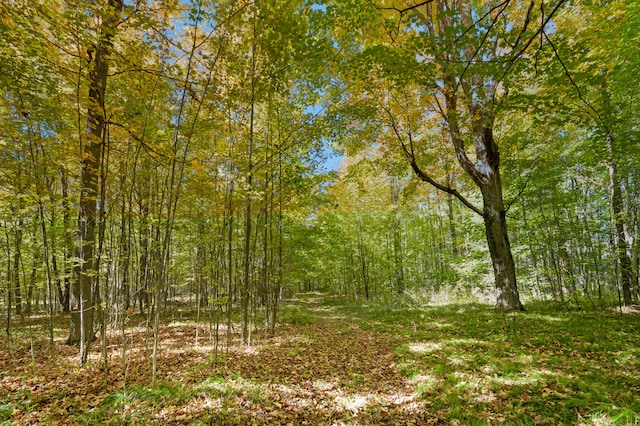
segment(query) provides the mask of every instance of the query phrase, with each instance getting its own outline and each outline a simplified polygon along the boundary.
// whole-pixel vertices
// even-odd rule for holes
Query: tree
[[[627,202],[633,187],[627,184],[635,167],[631,166],[633,155],[638,153],[637,132],[638,117],[635,97],[640,54],[637,41],[640,10],[636,4],[616,1],[609,1],[602,5],[585,2],[558,17],[558,34],[553,41],[545,31],[542,35],[547,39],[549,55],[557,62],[556,67],[549,67],[545,83],[559,92],[554,97],[562,99],[572,110],[567,111],[565,120],[574,122],[589,132],[579,150],[595,153],[591,160],[606,167],[608,176],[609,208],[611,220],[611,237],[616,268],[616,279],[619,284],[623,303],[628,306],[634,302],[634,288],[637,284],[637,275],[634,271],[633,249],[634,241],[631,219],[634,203]],[[612,47],[610,40],[618,40]]]
[[[496,136],[499,132],[497,119],[507,104],[510,85],[517,80],[520,64],[536,61],[532,45],[543,33],[565,0],[549,5],[537,2],[519,3],[508,1],[493,3],[462,1],[429,0],[421,2],[373,2],[350,11],[351,2],[329,2],[328,12],[343,17],[342,21],[357,28],[357,41],[347,41],[344,33],[336,32],[341,52],[349,57],[349,69],[356,77],[341,76],[350,82],[350,93],[356,93],[360,101],[373,93],[386,117],[386,131],[395,134],[398,146],[406,156],[415,174],[424,181],[456,197],[464,204],[483,218],[495,279],[497,310],[508,311],[522,309],[516,278],[515,266],[508,234],[501,168],[501,148]],[[425,127],[425,121],[437,114],[448,135],[451,149],[459,166],[480,192],[482,199],[482,208],[477,207],[460,193],[457,187],[440,183],[425,171],[419,154],[425,133],[435,130]]]
[[[122,0],[106,0],[98,12],[99,25],[96,34],[95,46],[88,49],[89,71],[89,87],[87,117],[87,133],[83,143],[81,163],[80,192],[76,255],[78,262],[74,269],[75,279],[72,283],[70,296],[71,318],[70,333],[66,344],[80,344],[82,363],[86,361],[90,343],[94,337],[93,323],[96,297],[94,290],[97,274],[95,257],[96,239],[96,227],[98,198],[99,172],[104,146],[107,140],[107,128],[105,112],[105,97],[109,67],[109,58],[113,47],[112,41],[120,21],[123,4]]]

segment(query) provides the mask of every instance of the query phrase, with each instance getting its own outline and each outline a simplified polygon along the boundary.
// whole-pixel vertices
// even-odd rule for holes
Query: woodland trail
[[[216,349],[207,314],[196,323],[194,311],[175,309],[161,322],[156,384],[151,384],[151,352],[143,315],[131,316],[123,329],[109,333],[106,341],[108,367],[105,371],[100,345],[94,343],[87,366],[79,367],[78,347],[64,346],[69,317],[55,316],[55,362],[48,357],[47,317],[32,317],[14,325],[12,343],[0,339],[0,425],[51,425],[101,424],[126,425],[348,425],[513,424],[558,425],[639,424],[640,408],[637,397],[640,387],[638,316],[584,311],[532,310],[507,317],[488,306],[455,305],[409,310],[371,305],[363,308],[318,294],[304,294],[286,304],[273,337],[256,330],[250,346],[240,342],[238,323],[232,329],[230,346],[226,348],[226,329],[220,329],[220,344]]]
[[[313,316],[313,324],[291,326],[281,325],[276,337],[262,341],[249,350],[231,351],[224,361],[224,376],[235,374],[266,386],[274,405],[244,407],[242,411],[252,423],[285,424],[430,424],[421,414],[412,386],[396,367],[394,360],[394,338],[360,328],[353,320],[321,304],[322,296],[311,296],[305,300],[306,308]]]
[[[81,422],[119,424],[318,425],[428,424],[437,422],[424,413],[411,385],[394,364],[394,348],[401,338],[361,329],[353,319],[321,303],[322,296],[310,296],[294,302],[308,315],[306,324],[280,324],[272,338],[257,332],[252,346],[241,345],[236,339],[227,352],[223,349],[214,355],[212,346],[203,345],[205,331],[200,331],[200,345],[195,345],[195,324],[191,322],[169,322],[162,327],[157,386],[151,387],[149,359],[144,354],[142,329],[133,327],[127,331],[128,348],[124,363],[120,354],[121,335],[110,336],[110,363],[108,376],[103,373],[98,345],[94,345],[89,365],[77,368],[76,349],[65,346],[61,337],[56,340],[59,361],[54,365],[47,361],[44,341],[34,364],[26,347],[1,362],[0,402],[11,409],[11,424],[76,424]]]

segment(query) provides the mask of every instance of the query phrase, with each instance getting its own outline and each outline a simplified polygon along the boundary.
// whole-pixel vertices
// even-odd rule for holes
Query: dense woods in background
[[[284,296],[300,289],[325,289],[358,298],[414,300],[418,303],[488,300],[502,310],[520,309],[520,299],[536,298],[586,306],[636,303],[640,297],[639,182],[640,4],[630,1],[425,1],[138,1],[8,0],[0,5],[0,224],[1,307],[10,338],[12,321],[36,313],[70,315],[69,343],[80,344],[83,363],[94,336],[119,328],[133,311],[145,315],[150,330],[177,305],[188,306],[230,336],[232,322],[239,323],[243,342],[250,344],[254,330],[273,331]],[[327,171],[323,165],[332,148],[345,155],[338,171]]]

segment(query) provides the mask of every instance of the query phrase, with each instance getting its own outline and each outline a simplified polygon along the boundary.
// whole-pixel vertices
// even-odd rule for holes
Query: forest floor
[[[559,311],[546,306],[534,306],[526,312],[504,315],[482,305],[452,305],[417,309],[376,305],[349,304],[339,299],[309,293],[289,302],[273,337],[255,331],[251,346],[240,344],[238,334],[232,333],[232,344],[226,349],[226,333],[223,329],[217,351],[208,324],[197,325],[191,312],[165,319],[161,325],[156,385],[151,386],[151,354],[143,317],[133,316],[123,330],[107,335],[108,371],[105,367],[98,342],[94,344],[88,365],[78,367],[78,348],[64,345],[66,318],[56,318],[55,363],[50,358],[46,327],[48,318],[33,316],[14,325],[10,345],[5,334],[0,342],[0,424],[97,424],[335,425],[524,424],[582,424],[587,425],[640,424],[640,317],[636,312],[620,313],[611,310]]]

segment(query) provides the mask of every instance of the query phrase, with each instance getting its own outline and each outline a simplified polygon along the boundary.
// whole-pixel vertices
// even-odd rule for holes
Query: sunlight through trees
[[[640,5],[629,1],[605,1],[337,0],[173,1],[157,0],[6,0],[0,6],[0,306],[8,349],[15,341],[14,328],[45,313],[48,355],[53,361],[63,333],[84,366],[96,350],[106,371],[110,366],[109,339],[121,335],[124,355],[130,318],[139,318],[154,384],[162,374],[162,329],[183,310],[196,317],[195,346],[210,338],[216,354],[228,351],[237,337],[248,349],[262,337],[274,335],[287,299],[302,291],[322,291],[365,303],[416,304],[487,303],[506,315],[537,301],[553,301],[565,308],[629,308],[640,301],[640,143],[640,113],[636,99],[640,89]],[[324,169],[331,151],[342,158],[337,170]],[[60,317],[69,325],[59,330]]]

